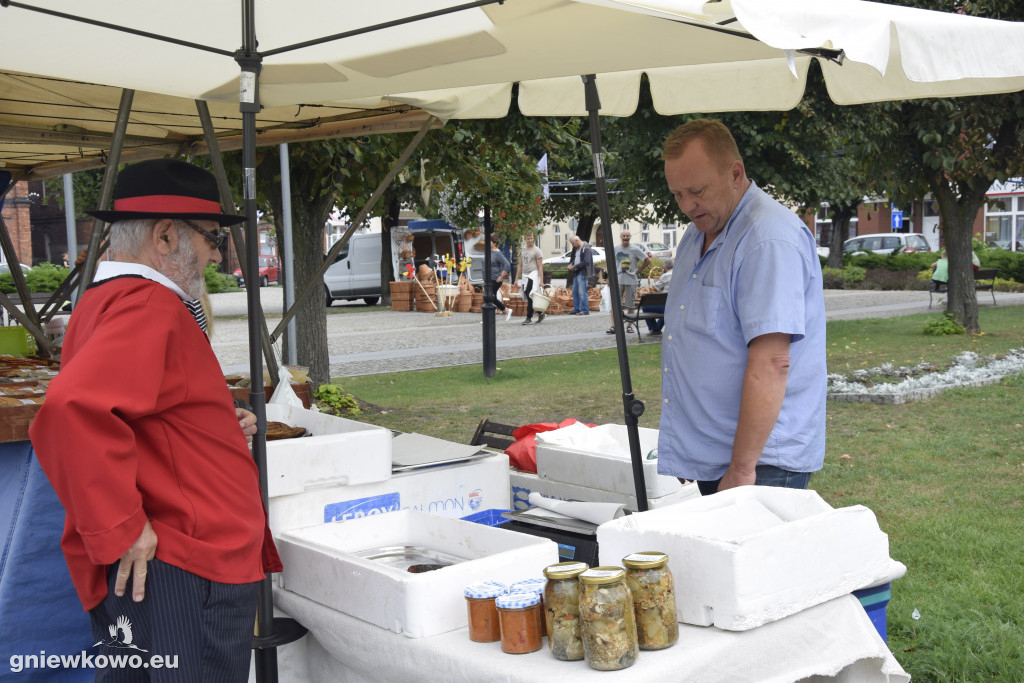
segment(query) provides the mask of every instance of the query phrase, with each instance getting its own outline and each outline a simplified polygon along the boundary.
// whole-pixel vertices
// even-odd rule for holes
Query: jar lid
[[[543,570],[546,577],[550,579],[561,579],[576,578],[590,567],[584,562],[561,562],[548,566]]]
[[[529,579],[516,582],[510,585],[509,589],[509,593],[522,592],[535,592],[542,593],[546,584],[547,580],[543,578],[537,578],[533,579]]]
[[[479,599],[494,598],[504,594],[507,590],[505,585],[495,582],[486,581],[472,584],[465,588],[465,596],[469,598]]]
[[[659,568],[667,564],[669,558],[665,553],[657,551],[641,551],[625,556],[622,561],[625,567],[632,569],[654,569]]]
[[[497,597],[495,601],[496,607],[500,609],[514,609],[530,607],[540,604],[540,597],[536,592],[531,591],[527,592],[518,592],[505,594]]]
[[[602,585],[615,583],[621,581],[625,578],[625,569],[615,566],[601,566],[589,569],[579,575],[579,579],[583,584],[592,585]]]

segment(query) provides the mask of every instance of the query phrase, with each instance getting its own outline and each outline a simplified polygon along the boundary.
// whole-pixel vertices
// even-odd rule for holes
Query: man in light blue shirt
[[[686,123],[667,137],[663,153],[667,183],[682,212],[693,222],[678,246],[668,298],[662,348],[662,407],[659,444],[659,473],[697,481],[703,495],[750,483],[806,488],[810,473],[821,468],[824,460],[826,383],[825,320],[821,270],[812,234],[794,213],[773,199],[748,179],[737,146],[727,128],[717,120],[701,119]]]

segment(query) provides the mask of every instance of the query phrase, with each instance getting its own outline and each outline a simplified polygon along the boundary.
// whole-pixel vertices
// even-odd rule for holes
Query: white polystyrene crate
[[[362,620],[413,638],[435,635],[468,626],[464,587],[477,581],[493,580],[508,584],[526,577],[539,576],[545,566],[558,562],[557,544],[548,539],[412,510],[407,510],[285,532],[276,542],[284,565],[280,587]],[[422,573],[414,573],[355,555],[360,551],[391,546],[418,546],[462,558],[463,562]]]
[[[592,489],[597,489],[635,496],[635,486],[627,430],[624,425],[606,424],[589,429],[590,435],[609,437],[599,451],[585,445],[579,447],[546,443],[538,440],[536,446],[537,474],[541,477],[559,482],[565,482]],[[645,483],[648,498],[658,498],[678,492],[682,485],[676,478],[657,473],[657,459],[647,459],[647,455],[658,446],[658,429],[638,428]]]
[[[311,490],[296,494],[271,497],[269,501],[269,526],[275,537],[288,530],[408,509],[414,509],[446,517],[462,518],[490,509],[509,509],[509,477],[508,456],[502,453],[460,463],[401,472],[384,481],[348,486],[338,486]]]
[[[267,420],[282,422],[295,427],[304,427],[312,436],[271,441],[267,442],[268,493],[271,497],[299,493],[303,491],[342,484],[358,484],[383,481],[391,477],[391,432],[384,428],[287,405],[266,404]]]
[[[891,572],[887,535],[880,530],[873,511],[861,505],[833,509],[815,491],[770,487],[744,486],[618,519],[597,528],[601,564],[620,564],[621,558],[635,551],[655,550],[667,553],[675,580],[678,621],[698,625],[714,625],[725,630],[744,631],[771,622],[884,579]]]
[[[511,490],[511,504],[513,510],[526,510],[529,506],[528,497],[531,492],[536,492],[546,497],[561,500],[581,501],[623,504],[628,509],[635,512],[638,508],[635,492],[627,494],[591,488],[544,478],[532,473],[511,470],[509,474]],[[695,481],[679,487],[675,492],[659,497],[647,497],[648,509],[659,508],[681,502],[690,498],[701,496]]]

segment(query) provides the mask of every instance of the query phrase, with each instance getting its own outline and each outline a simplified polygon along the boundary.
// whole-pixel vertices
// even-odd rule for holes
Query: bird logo
[[[117,619],[115,624],[110,624],[108,627],[110,638],[98,641],[93,647],[104,645],[111,647],[139,650],[141,652],[149,652],[139,647],[133,643],[133,633],[130,620],[124,615],[120,615]]]

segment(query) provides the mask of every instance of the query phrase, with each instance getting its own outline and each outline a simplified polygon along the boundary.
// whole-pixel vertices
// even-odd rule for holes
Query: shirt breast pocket
[[[720,310],[722,305],[723,291],[720,287],[706,286],[701,286],[697,295],[691,300],[689,313],[685,316],[685,328],[707,336],[712,336],[717,328]]]

